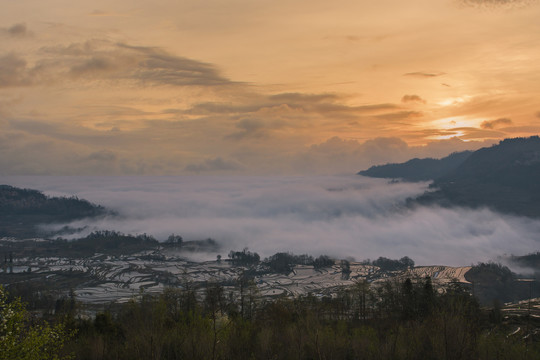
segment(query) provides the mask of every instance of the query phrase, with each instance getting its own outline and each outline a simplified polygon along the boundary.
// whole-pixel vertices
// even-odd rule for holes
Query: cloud
[[[388,103],[382,103],[353,106],[346,105],[342,103],[343,97],[336,94],[314,94],[287,93],[266,96],[254,94],[253,93],[246,103],[238,103],[208,102],[195,104],[192,108],[183,112],[190,115],[221,114],[226,115],[268,115],[286,116],[292,114],[297,118],[309,115],[351,117],[374,114],[401,109],[399,105]]]
[[[117,13],[104,11],[99,9],[96,9],[94,10],[88,14],[89,16],[98,17],[102,17],[119,16],[128,16]]]
[[[124,174],[175,175],[186,173],[218,173],[230,171],[249,174],[351,174],[373,165],[391,162],[402,162],[414,157],[441,157],[455,151],[478,148],[489,144],[485,142],[452,140],[433,141],[426,146],[408,146],[406,137],[377,137],[365,140],[346,135],[354,131],[362,135],[370,128],[364,126],[362,116],[353,125],[310,113],[288,118],[283,115],[293,113],[258,110],[253,117],[238,118],[238,114],[203,117],[197,117],[193,120],[156,120],[153,113],[126,107],[93,106],[84,108],[88,119],[101,119],[90,127],[83,123],[61,120],[52,122],[22,118],[12,118],[3,122],[3,129],[6,138],[0,151],[0,165],[3,174],[79,174],[112,175]],[[414,133],[411,137],[462,136],[467,139],[489,139],[501,133],[478,128],[458,128],[443,131],[436,129]],[[371,119],[379,119],[378,126],[398,126],[421,113],[399,112],[369,115]],[[310,139],[314,126],[323,126],[338,134],[319,140],[318,136]],[[21,138],[15,142],[15,134]],[[133,121],[140,118],[149,120]]]
[[[321,143],[312,145],[311,147],[297,158],[294,168],[305,173],[335,174],[354,173],[372,164],[401,161],[405,159],[409,151],[408,145],[402,140],[398,138],[377,138],[361,143],[353,139],[345,139],[335,136]]]
[[[401,100],[404,103],[411,103],[409,102],[417,103],[421,103],[425,104],[427,102],[419,96],[414,94],[411,95],[404,95]]]
[[[0,88],[4,87],[27,86],[32,83],[32,79],[30,75],[27,71],[27,62],[22,58],[14,54],[8,54],[0,57]]]
[[[239,140],[245,138],[260,138],[268,136],[268,130],[266,124],[262,121],[258,119],[244,119],[237,123],[237,128],[241,129],[241,131],[230,134],[225,137],[234,140]]]
[[[18,23],[11,26],[11,27],[0,30],[4,32],[8,35],[14,37],[24,37],[30,34],[28,30],[27,29],[26,24],[22,23]]]
[[[472,127],[458,127],[447,130],[453,132],[459,135],[461,139],[466,140],[476,139],[474,140],[482,139],[499,139],[505,137],[505,133],[500,131],[488,129],[480,129]]]
[[[144,82],[181,86],[192,85],[208,86],[219,85],[232,85],[231,81],[220,75],[218,70],[212,65],[183,57],[171,55],[164,51],[156,48],[137,46],[132,46],[125,44],[118,44],[119,48],[126,49],[141,57],[140,61],[131,76]]]
[[[502,254],[524,254],[538,250],[539,220],[506,216],[484,209],[475,210],[458,208],[418,207],[410,210],[404,206],[405,199],[422,193],[427,187],[427,183],[401,183],[391,184],[384,180],[350,175],[343,176],[245,177],[238,176],[130,177],[0,177],[0,183],[40,189],[51,195],[75,195],[118,211],[121,216],[89,222],[85,221],[73,223],[74,227],[90,226],[84,231],[112,229],[128,233],[147,233],[163,241],[172,233],[179,234],[187,240],[214,238],[222,245],[222,256],[230,250],[247,247],[265,257],[280,251],[289,251],[299,254],[305,253],[313,255],[327,254],[338,258],[353,257],[359,260],[382,256],[397,258],[407,255],[420,265],[443,265],[465,266],[481,261],[495,260]]]
[[[34,120],[17,119],[17,120],[13,119],[8,121],[11,128],[17,130],[21,130],[29,133],[42,135],[53,136],[59,133],[59,129],[57,125],[50,123],[46,123]]]
[[[419,72],[413,72],[402,74],[405,76],[417,77],[424,78],[429,78],[441,76],[446,74],[443,72],[425,72],[421,71]]]
[[[309,149],[299,154],[294,160],[293,168],[301,173],[324,174],[350,174],[366,169],[373,165],[404,162],[413,158],[440,158],[457,151],[472,150],[491,145],[495,142],[490,139],[483,141],[466,141],[456,138],[433,141],[424,146],[409,146],[403,139],[396,137],[380,137],[361,142],[354,139],[346,139],[335,136],[321,143],[312,145]],[[459,130],[442,133],[438,132],[430,135],[450,135],[457,134]]]
[[[501,125],[510,125],[513,123],[511,119],[507,118],[499,118],[499,119],[488,121],[489,120],[483,121],[479,126],[483,129],[493,129],[500,126]]]
[[[260,103],[257,102],[253,104],[237,104],[214,102],[207,102],[203,103],[196,104],[190,109],[182,112],[191,115],[221,114],[241,114],[254,113],[261,110],[263,108],[268,106],[272,106],[272,104]]]
[[[375,104],[356,106],[348,106],[340,104],[333,104],[324,103],[320,104],[316,104],[314,107],[315,110],[322,113],[352,113],[365,114],[376,113],[382,111],[399,109],[399,106],[394,104],[389,103]]]
[[[472,7],[495,8],[510,8],[527,6],[537,2],[537,0],[455,0],[463,5]]]
[[[383,114],[375,115],[376,118],[388,121],[400,121],[413,118],[418,118],[423,116],[423,113],[418,111],[401,111],[397,112]]]
[[[250,119],[241,119],[236,125],[236,127],[241,130],[225,136],[225,139],[234,140],[236,141],[244,139],[257,139],[268,138],[274,130],[285,128],[290,126],[283,121],[279,120],[272,120]]]
[[[102,162],[113,162],[113,161],[117,160],[117,158],[113,151],[107,150],[101,150],[92,153],[87,156],[86,159],[88,160]]]
[[[281,93],[279,94],[272,95],[268,98],[272,101],[280,103],[316,103],[324,101],[326,102],[328,101],[332,102],[341,99],[337,94],[323,93],[325,94],[315,94],[293,93]]]
[[[226,160],[220,157],[215,157],[217,158],[207,159],[201,163],[189,164],[185,167],[185,171],[190,172],[198,173],[205,172],[213,172],[234,171],[242,169],[242,165],[238,162],[233,160]]]
[[[94,74],[96,73],[111,72],[117,69],[119,65],[111,58],[101,57],[92,57],[78,65],[71,66],[70,73],[77,76]]]
[[[43,47],[27,60],[14,53],[0,58],[0,87],[28,86],[15,96],[28,98],[24,104],[11,106],[16,112],[6,120],[10,131],[25,137],[25,143],[8,142],[6,151],[15,161],[4,159],[3,173],[26,174],[157,174],[205,173],[231,171],[261,174],[313,174],[352,173],[374,164],[407,160],[419,154],[442,156],[459,149],[460,144],[444,153],[427,154],[422,147],[407,146],[407,143],[420,143],[431,136],[460,136],[459,130],[444,130],[422,131],[419,126],[412,126],[418,118],[427,123],[436,115],[432,110],[423,112],[411,110],[415,104],[424,100],[417,94],[405,94],[399,103],[361,101],[339,93],[266,92],[262,89],[228,79],[213,65],[173,54],[157,47],[137,46],[105,40],[91,40]],[[485,139],[489,132],[476,132]],[[469,146],[478,146],[478,142],[471,142]]]
[[[163,85],[184,87],[189,86],[198,86],[202,87],[239,84],[231,81],[220,74],[216,67],[210,64],[180,56],[173,55],[164,50],[154,47],[134,46],[124,43],[115,43],[105,40],[93,40],[80,43],[75,43],[65,46],[42,47],[41,53],[45,57],[37,62],[36,68],[47,74],[49,79],[54,77],[57,81],[68,80],[70,76],[79,79],[84,76],[90,80],[116,80],[137,81],[140,85],[147,86]]]

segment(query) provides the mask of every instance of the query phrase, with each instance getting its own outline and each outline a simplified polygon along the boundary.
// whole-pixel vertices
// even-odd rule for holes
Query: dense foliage
[[[469,293],[456,284],[452,284],[441,292],[435,291],[429,278],[413,281],[391,282],[375,287],[367,282],[358,282],[355,286],[342,290],[333,297],[316,297],[311,295],[295,298],[280,298],[270,301],[261,301],[253,282],[242,282],[242,296],[236,297],[225,293],[219,284],[210,284],[204,289],[196,289],[188,283],[181,288],[168,288],[160,296],[154,297],[144,294],[124,305],[98,314],[92,319],[72,318],[70,325],[78,334],[66,344],[65,353],[72,353],[78,359],[537,359],[540,355],[539,343],[529,336],[528,341],[518,337],[508,336],[509,330],[493,322]]]
[[[49,314],[49,319],[57,324],[53,326],[30,317],[18,299],[8,300],[4,293],[0,298],[1,325],[0,334],[0,359],[57,359],[68,357],[79,359],[446,359],[537,359],[540,355],[540,342],[532,329],[525,337],[512,335],[514,328],[503,324],[500,309],[482,310],[474,297],[457,283],[435,290],[430,278],[388,282],[376,286],[364,281],[339,291],[332,297],[305,296],[293,298],[282,297],[272,300],[262,300],[253,281],[246,278],[238,281],[239,293],[229,294],[218,284],[210,284],[198,289],[186,282],[180,288],[168,288],[158,296],[141,294],[126,304],[117,304],[91,318],[81,316],[73,295],[58,300],[55,315]],[[525,319],[527,328],[540,325]]]
[[[51,327],[48,323],[42,321],[38,321],[29,314],[19,299],[8,300],[8,297],[4,289],[0,286],[0,360],[45,360],[49,359],[53,360],[67,358],[59,354],[65,342],[72,336],[70,332],[65,329],[65,325],[61,322]]]
[[[465,278],[473,284],[473,291],[481,303],[486,304],[493,304],[494,301],[509,302],[518,299],[525,299],[540,296],[540,289],[537,282],[519,279],[518,276],[507,267],[497,263],[489,262],[487,263],[479,263],[475,265],[465,274]]]
[[[316,269],[320,269],[331,266],[335,264],[335,260],[326,255],[321,255],[315,259],[310,255],[305,254],[297,255],[290,252],[279,252],[266,258],[261,261],[259,254],[255,252],[251,252],[246,248],[241,251],[235,251],[231,250],[228,255],[229,259],[232,264],[240,266],[253,266],[261,264],[266,272],[267,271],[277,273],[288,274],[293,271],[294,266],[299,265],[312,265]]]
[[[384,271],[395,271],[404,270],[411,267],[414,267],[415,264],[413,260],[406,256],[405,256],[398,260],[391,259],[383,257],[379,257],[378,259],[371,262],[371,264],[380,268]]]

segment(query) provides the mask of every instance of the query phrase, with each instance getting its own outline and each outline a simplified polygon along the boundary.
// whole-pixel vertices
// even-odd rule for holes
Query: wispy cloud
[[[215,158],[207,159],[205,161],[198,163],[192,164],[188,164],[185,168],[186,171],[195,173],[208,172],[236,171],[242,169],[243,167],[239,162],[232,160],[227,160],[220,157]]]
[[[38,65],[41,70],[52,74],[93,79],[134,80],[143,85],[198,86],[232,85],[233,82],[221,75],[219,71],[213,65],[184,57],[173,55],[164,50],[154,47],[134,46],[124,43],[115,43],[104,40],[93,40],[82,43],[74,43],[64,46],[43,47],[42,53],[55,58],[41,61]]]
[[[493,129],[502,125],[510,125],[513,123],[511,119],[507,118],[498,118],[500,119],[493,120],[489,120],[483,121],[479,126],[483,129]]]
[[[474,7],[497,8],[501,7],[504,8],[521,7],[533,4],[539,2],[536,0],[454,0],[464,5]]]
[[[18,23],[6,28],[0,28],[0,32],[3,32],[8,35],[14,37],[23,37],[28,36],[32,33],[29,32],[25,23]]]
[[[27,67],[27,62],[22,58],[13,53],[0,57],[0,88],[4,87],[27,86],[33,83],[33,79]]]
[[[419,71],[417,72],[411,72],[403,74],[405,76],[417,77],[422,78],[431,78],[441,76],[446,74],[443,72],[433,72]]]
[[[425,104],[427,102],[418,95],[414,94],[406,94],[408,95],[404,95],[401,100],[404,103],[421,103]]]

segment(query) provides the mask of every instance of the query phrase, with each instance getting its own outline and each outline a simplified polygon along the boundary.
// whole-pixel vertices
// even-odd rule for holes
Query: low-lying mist
[[[349,176],[283,177],[199,177],[0,177],[0,183],[37,189],[54,196],[77,196],[119,212],[118,216],[92,221],[79,221],[69,225],[76,228],[87,226],[85,230],[72,237],[82,237],[94,230],[114,230],[132,234],[145,233],[163,241],[172,233],[180,235],[186,240],[215,239],[222,245],[222,257],[230,251],[247,247],[265,257],[280,251],[309,254],[315,256],[325,254],[339,258],[372,259],[382,256],[393,258],[410,257],[419,265],[468,265],[482,261],[494,260],[505,254],[524,254],[538,250],[540,221],[498,214],[486,209],[475,210],[459,208],[419,207],[412,209],[403,206],[406,199],[422,193],[427,189],[427,183],[396,183],[353,175]]]

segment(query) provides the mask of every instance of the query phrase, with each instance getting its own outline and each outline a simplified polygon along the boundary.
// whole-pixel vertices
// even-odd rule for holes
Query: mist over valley
[[[317,256],[324,254],[337,258],[372,259],[382,256],[392,258],[411,257],[420,265],[442,264],[446,265],[465,266],[481,261],[491,261],[505,255],[523,255],[537,250],[540,220],[501,214],[485,208],[474,209],[457,207],[443,208],[436,205],[407,207],[406,201],[429,191],[428,182],[413,183],[397,182],[352,175],[348,176],[242,177],[227,176],[211,177],[1,177],[0,182],[21,187],[36,188],[51,196],[76,196],[114,211],[115,215],[44,226],[45,230],[56,231],[66,226],[79,230],[62,236],[71,240],[100,230],[113,230],[128,234],[147,234],[162,242],[171,234],[178,234],[186,240],[214,239],[221,247],[220,252],[223,257],[232,249],[249,248],[265,257],[281,251]],[[215,259],[217,253],[209,253],[201,259]]]

